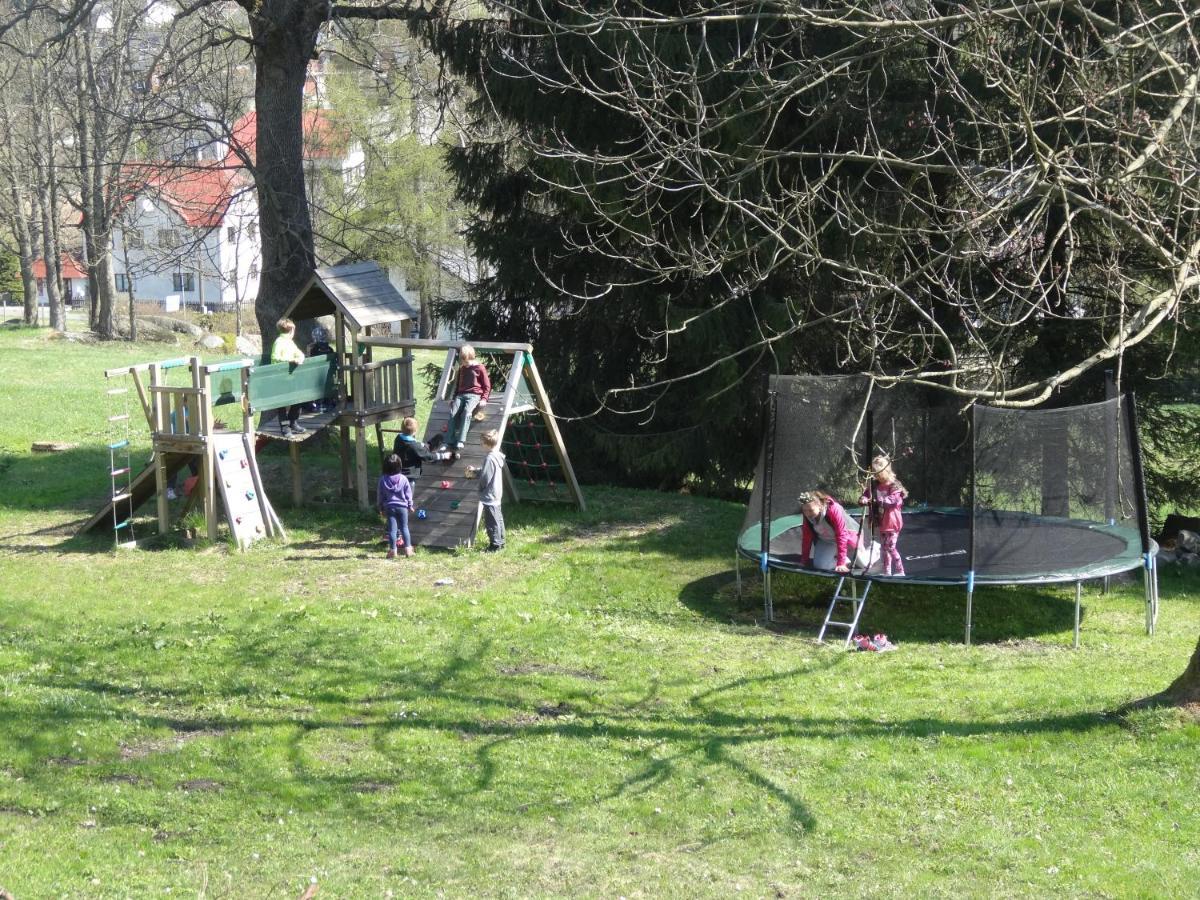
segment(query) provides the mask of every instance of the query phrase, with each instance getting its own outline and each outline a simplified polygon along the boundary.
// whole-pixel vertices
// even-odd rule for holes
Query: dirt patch
[[[210,779],[192,779],[177,783],[177,788],[189,792],[220,792],[224,787],[223,783]]]
[[[47,760],[48,764],[66,767],[74,767],[83,766],[87,764],[85,760],[68,756],[61,756],[57,757],[52,757]]]
[[[607,676],[585,669],[572,669],[551,664],[531,663],[523,663],[518,665],[498,667],[498,672],[503,675],[514,676],[537,674],[559,675],[593,681],[605,681]]]
[[[557,718],[573,714],[574,710],[566,702],[560,702],[556,704],[542,703],[537,708],[537,712],[540,717],[549,718]]]
[[[354,784],[352,789],[355,793],[364,794],[371,794],[383,792],[391,789],[391,785],[379,782],[365,781]]]
[[[207,737],[223,737],[229,732],[219,729],[200,729],[192,731],[182,731],[163,738],[152,738],[121,746],[120,755],[123,760],[132,760],[143,759],[154,754],[178,750],[192,741]]]
[[[106,783],[123,784],[135,786],[151,784],[150,780],[141,776],[124,773],[118,773],[102,777],[101,781]]]

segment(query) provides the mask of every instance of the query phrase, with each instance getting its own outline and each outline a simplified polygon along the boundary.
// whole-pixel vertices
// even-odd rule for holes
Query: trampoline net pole
[[[778,394],[770,385],[768,380],[766,395],[766,415],[764,423],[764,450],[760,545],[760,569],[763,575],[764,593],[764,618],[768,623],[773,621],[773,601],[771,596],[769,573],[773,470],[776,430]]]
[[[1147,502],[1142,455],[1139,436],[1135,394],[1131,391],[1123,399],[1126,407],[1128,439],[1130,443],[1134,485],[1134,498],[1137,514],[1137,523],[1141,540],[1143,559],[1143,572],[1145,584],[1147,612],[1147,634],[1154,634],[1154,601],[1152,584],[1154,580],[1154,561],[1151,552]]]
[[[977,479],[976,439],[978,426],[978,405],[972,405],[969,435],[970,476],[969,481],[968,559],[967,586],[967,597],[964,644],[970,645],[971,641],[973,595],[974,591],[976,554]]]

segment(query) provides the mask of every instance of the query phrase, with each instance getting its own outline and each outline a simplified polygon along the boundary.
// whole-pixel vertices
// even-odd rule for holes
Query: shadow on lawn
[[[962,588],[915,585],[907,586],[890,584],[873,587],[857,629],[864,633],[886,633],[895,640],[935,643],[963,641],[966,596]],[[1073,588],[1007,586],[978,588],[974,597],[972,639],[980,644],[1071,631],[1074,620]],[[741,571],[741,595],[739,599],[735,572],[731,571],[703,577],[685,585],[679,597],[684,605],[710,619],[747,625],[761,622],[763,615],[763,583],[755,568],[743,561]],[[833,579],[773,574],[771,586],[776,619],[769,627],[772,631],[817,637],[836,583]],[[1087,619],[1086,590],[1080,616]],[[831,640],[844,638],[844,631],[835,631]]]
[[[141,784],[174,784],[184,765],[164,755],[196,741],[210,742],[200,757],[225,791],[240,791],[252,807],[263,796],[387,823],[397,810],[370,797],[403,787],[407,803],[429,801],[432,815],[447,801],[470,810],[485,795],[493,813],[520,817],[532,809],[552,813],[674,788],[711,768],[724,770],[751,790],[783,806],[790,821],[808,831],[818,826],[792,769],[781,773],[757,762],[756,748],[784,740],[828,741],[1078,733],[1113,725],[1102,714],[1058,715],[997,721],[960,721],[934,716],[889,721],[863,717],[746,712],[740,695],[762,688],[803,691],[806,678],[842,665],[846,657],[837,654],[789,670],[710,683],[672,699],[651,683],[646,694],[630,701],[627,687],[591,673],[498,669],[494,662],[504,650],[489,639],[460,638],[434,660],[422,655],[388,659],[388,654],[327,645],[325,635],[277,632],[231,633],[220,658],[207,663],[219,675],[160,690],[141,665],[126,675],[79,676],[79,663],[95,656],[96,647],[45,643],[51,673],[22,682],[55,703],[0,703],[0,729],[27,760],[18,768],[36,790],[54,797],[78,784],[122,778]],[[75,736],[120,720],[124,744],[86,758],[72,749]],[[103,654],[113,659],[135,659],[146,638],[115,635]],[[268,741],[283,741],[284,772],[277,769]],[[190,709],[231,709],[237,712],[188,715]],[[330,746],[344,756],[330,760]]]

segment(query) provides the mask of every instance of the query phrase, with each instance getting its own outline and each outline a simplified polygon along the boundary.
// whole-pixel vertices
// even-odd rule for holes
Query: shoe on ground
[[[465,442],[460,441],[455,444],[455,451],[461,451],[465,446]]]
[[[906,573],[903,567],[901,566],[895,568],[894,574],[898,577],[905,577]]]
[[[858,634],[853,637],[851,643],[857,650],[867,652],[877,652],[878,649],[873,642],[870,637],[864,634]]]
[[[451,458],[452,461],[456,461],[461,459],[462,455],[460,451],[457,450],[452,453]],[[460,447],[463,445],[459,445]]]
[[[396,551],[395,547],[390,547],[387,552],[386,558],[390,560],[396,558]]]
[[[504,549],[504,545],[490,545],[484,549],[484,552],[489,552],[489,553],[502,551]]]
[[[292,427],[285,423],[280,425],[280,433],[285,436],[288,436],[292,434]]]
[[[414,556],[414,548],[411,546],[405,546],[403,549],[403,554],[406,558]]]
[[[872,638],[872,642],[878,652],[886,652],[893,651],[897,649],[896,645],[889,640],[886,634],[877,634]]]
[[[166,496],[168,501],[173,501],[177,499],[177,494],[174,488],[168,487],[166,492]]]
[[[298,424],[295,424],[290,426],[293,433],[298,434],[303,434],[307,432],[306,428]]]

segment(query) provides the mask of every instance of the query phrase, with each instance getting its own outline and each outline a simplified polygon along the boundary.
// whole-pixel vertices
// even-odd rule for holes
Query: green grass
[[[1190,573],[1164,572],[1159,634],[1144,635],[1139,586],[1086,591],[1082,649],[1070,650],[1073,592],[1047,589],[982,590],[976,598],[974,647],[960,646],[964,596],[952,590],[886,587],[871,599],[864,624],[900,642],[893,655],[849,654],[812,641],[828,583],[780,576],[775,584],[781,628],[756,627],[761,594],[754,579],[738,599],[731,550],[743,509],[725,502],[589,486],[589,511],[509,506],[510,548],[502,555],[427,552],[392,564],[381,558],[376,521],[334,503],[291,510],[285,456],[268,449],[262,462],[292,541],[237,554],[224,545],[121,552],[72,532],[104,494],[103,367],[167,355],[154,348],[53,346],[37,331],[7,331],[0,341],[0,884],[18,897],[297,897],[315,878],[322,897],[731,896],[1192,895],[1200,873],[1199,728],[1175,712],[1144,712],[1122,721],[1105,712],[1161,688],[1185,666],[1200,627],[1200,579]],[[335,471],[328,449],[305,462],[316,495]],[[29,454],[30,441],[77,441],[79,449],[50,457]]]

